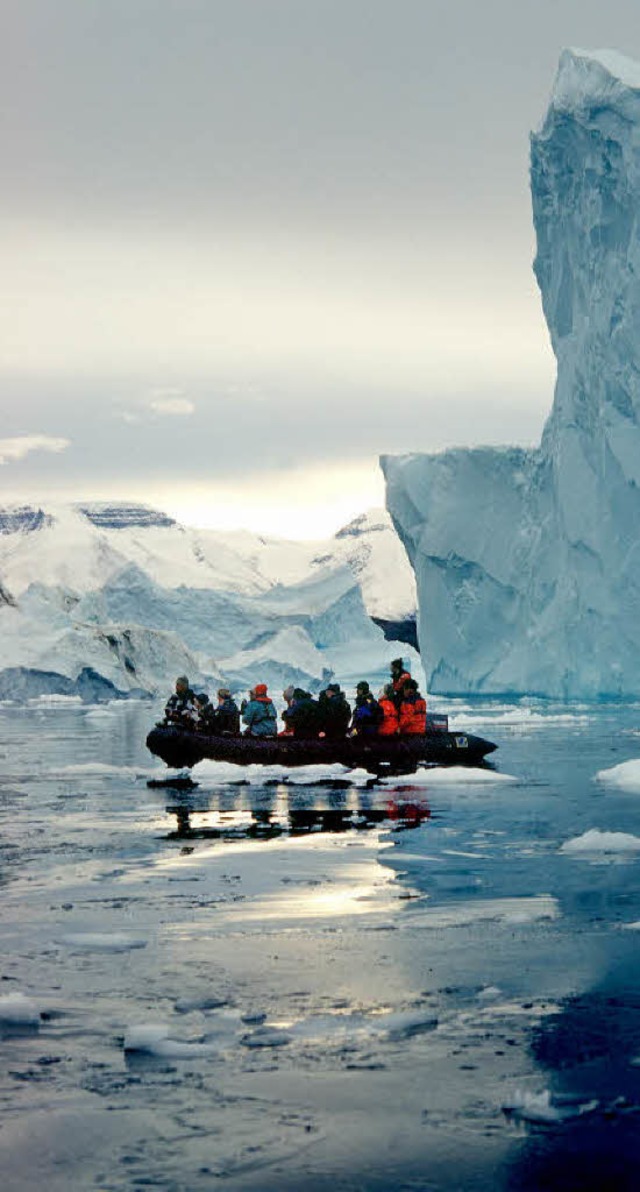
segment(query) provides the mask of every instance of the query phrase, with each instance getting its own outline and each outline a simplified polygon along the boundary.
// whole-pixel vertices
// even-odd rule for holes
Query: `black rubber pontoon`
[[[480,737],[465,733],[454,733],[440,729],[421,735],[402,737],[352,737],[337,739],[304,739],[284,736],[269,738],[225,735],[213,736],[172,727],[156,727],[148,735],[146,744],[151,752],[162,759],[169,767],[180,769],[193,766],[205,758],[244,766],[255,764],[295,767],[306,765],[339,763],[348,767],[361,767],[375,774],[390,770],[397,773],[413,773],[420,765],[477,765],[498,746]]]

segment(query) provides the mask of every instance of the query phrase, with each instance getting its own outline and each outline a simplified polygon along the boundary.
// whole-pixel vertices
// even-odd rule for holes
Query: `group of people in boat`
[[[249,691],[249,700],[243,700],[239,708],[227,687],[218,688],[216,708],[205,693],[194,694],[185,675],[177,679],[174,693],[166,704],[164,725],[215,735],[239,735],[244,724],[244,735],[255,737],[293,736],[299,738],[342,738],[348,735],[364,737],[424,734],[426,729],[426,702],[410,672],[404,667],[402,659],[395,659],[390,666],[390,679],[376,699],[365,679],[357,684],[353,710],[338,682],[331,682],[315,697],[300,687],[289,686],[282,692],[285,706],[281,714],[284,728],[278,729],[278,713],[265,683],[258,683]]]

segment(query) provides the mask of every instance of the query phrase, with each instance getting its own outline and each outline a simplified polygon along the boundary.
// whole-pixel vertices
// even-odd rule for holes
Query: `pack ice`
[[[388,507],[414,568],[418,586],[420,644],[430,690],[438,692],[533,693],[554,697],[589,698],[640,695],[640,204],[640,66],[612,52],[565,50],[561,57],[546,119],[531,140],[531,185],[537,252],[534,267],[557,364],[555,399],[538,449],[457,449],[438,455],[383,456]]]

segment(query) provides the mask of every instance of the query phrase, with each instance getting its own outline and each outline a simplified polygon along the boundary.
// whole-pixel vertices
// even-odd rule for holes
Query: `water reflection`
[[[545,1122],[525,1117],[526,1139],[509,1172],[508,1187],[515,1192],[536,1192],[540,1188],[631,1191],[638,1188],[638,1164],[640,1160],[640,982],[634,944],[622,944],[630,953],[613,965],[595,988],[566,999],[561,1012],[539,1024],[532,1033],[531,1051],[544,1076],[554,1114]]]
[[[175,818],[175,827],[167,833],[167,839],[269,839],[283,835],[297,836],[312,833],[334,833],[369,830],[386,824],[391,832],[415,829],[431,817],[432,811],[425,798],[411,799],[394,793],[394,797],[387,797],[377,792],[375,798],[367,791],[317,791],[293,792],[282,785],[275,790],[262,788],[250,791],[174,794],[166,809],[167,814]]]

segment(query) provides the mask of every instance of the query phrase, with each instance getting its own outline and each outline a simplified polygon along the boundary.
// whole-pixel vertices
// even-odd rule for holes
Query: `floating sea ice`
[[[631,791],[640,793],[640,759],[633,759],[608,769],[597,772],[594,780],[603,784],[617,789]]]
[[[326,1044],[342,1045],[366,1037],[375,1037],[397,1042],[436,1030],[439,1021],[430,1010],[392,1011],[384,1013],[368,1013],[359,1011],[344,1013],[330,1013],[313,1015],[294,1024],[290,1029],[290,1036],[309,1042],[322,1041]]]
[[[260,785],[267,781],[276,781],[285,782],[289,785],[313,785],[338,781],[347,782],[351,785],[362,785],[371,780],[372,776],[369,772],[363,769],[351,769],[339,763],[326,764],[321,764],[292,767],[280,766],[260,766],[256,765],[247,767],[249,781]]]
[[[577,1096],[554,1095],[548,1089],[536,1094],[523,1090],[517,1090],[511,1100],[503,1104],[502,1108],[504,1113],[516,1119],[533,1123],[550,1124],[563,1122],[593,1112],[598,1106],[598,1100]]]
[[[170,1027],[165,1024],[154,1024],[150,1023],[136,1026],[129,1029],[125,1036],[124,1043],[124,1052],[136,1052],[168,1058],[190,1058],[201,1055],[212,1055],[218,1052],[218,1047],[212,1043],[199,1040],[177,1040],[170,1037]]]
[[[502,993],[498,986],[486,986],[476,994],[478,1001],[485,1002],[493,1001],[502,996]]]
[[[438,1020],[432,1013],[415,1011],[396,1012],[385,1015],[380,1022],[380,1026],[385,1032],[390,1041],[398,1041],[435,1030],[438,1025]]]
[[[224,784],[231,783],[246,783],[248,779],[247,772],[251,767],[244,766],[208,759],[204,759],[192,767],[191,776],[194,780]]]
[[[228,1004],[228,999],[224,997],[219,997],[213,996],[192,997],[180,998],[175,1003],[175,1011],[182,1014],[187,1014],[196,1011],[206,1012],[218,1009]]]
[[[0,998],[0,1023],[24,1026],[35,1026],[40,1024],[41,1014],[34,1002],[21,992],[14,992]]]
[[[252,1032],[241,1037],[240,1042],[245,1046],[251,1048],[262,1048],[277,1047],[286,1045],[291,1042],[292,1036],[287,1032],[279,1028],[271,1027],[264,1025],[258,1027]]]
[[[80,950],[108,952],[120,952],[145,948],[148,940],[123,933],[70,933],[61,937],[59,942],[72,948]]]
[[[199,782],[226,784],[244,784],[263,785],[267,783],[286,783],[290,785],[310,785],[336,781],[347,782],[352,785],[362,785],[371,780],[372,775],[364,769],[351,769],[338,763],[289,767],[281,765],[264,765],[254,764],[243,766],[206,759],[193,766],[192,777]]]
[[[578,837],[572,838],[564,843],[559,851],[568,855],[627,853],[640,851],[640,837],[625,833],[602,831],[598,829],[591,829]]]
[[[393,786],[406,785],[414,787],[452,784],[457,785],[509,783],[519,781],[516,777],[487,769],[459,766],[445,767],[436,766],[424,769],[419,769],[416,773],[400,776],[385,776],[379,780],[384,786]]]
[[[550,726],[566,725],[577,726],[588,723],[589,717],[588,713],[538,712],[528,707],[514,708],[511,704],[501,708],[497,707],[490,708],[484,712],[469,708],[455,710],[449,714],[449,723],[450,731],[474,731],[480,728],[503,727],[509,726],[518,729],[545,729]]]

